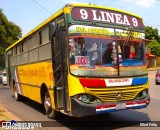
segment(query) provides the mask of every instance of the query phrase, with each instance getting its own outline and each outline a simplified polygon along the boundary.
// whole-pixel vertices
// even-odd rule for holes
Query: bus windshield
[[[97,35],[86,35],[84,34],[80,36],[78,34],[74,34],[74,36],[69,37],[69,48],[70,52],[69,54],[70,66],[70,70],[73,75],[81,76],[102,77],[132,76],[134,76],[143,75],[147,73],[145,67],[145,62],[144,45],[143,40],[138,38],[132,38],[128,39],[128,41],[123,38],[118,38],[108,37]]]

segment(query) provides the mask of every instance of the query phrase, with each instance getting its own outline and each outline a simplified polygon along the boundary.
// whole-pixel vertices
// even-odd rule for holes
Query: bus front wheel
[[[44,99],[44,106],[46,113],[48,117],[48,118],[57,119],[59,116],[59,112],[53,109],[52,108],[52,104],[51,99],[48,92],[46,92]]]

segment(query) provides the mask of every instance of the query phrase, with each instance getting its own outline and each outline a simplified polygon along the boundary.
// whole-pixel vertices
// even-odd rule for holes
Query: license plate
[[[126,103],[117,103],[116,106],[116,110],[126,109]]]

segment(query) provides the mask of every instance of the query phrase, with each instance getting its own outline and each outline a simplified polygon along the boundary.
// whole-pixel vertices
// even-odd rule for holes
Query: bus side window
[[[76,47],[76,43],[74,39],[69,39],[69,44],[70,58],[70,62],[71,64],[75,64],[75,58],[77,50]]]

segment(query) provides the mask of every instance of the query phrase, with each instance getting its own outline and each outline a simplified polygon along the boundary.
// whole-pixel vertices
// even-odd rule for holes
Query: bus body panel
[[[87,104],[83,103],[76,99],[72,97],[71,99],[72,115],[72,116],[79,117],[95,115],[103,114],[113,112],[124,110],[137,109],[139,109],[146,108],[150,101],[150,99],[149,94],[148,96],[144,98],[144,99],[140,101],[138,100],[127,101],[117,102],[119,103],[115,102],[111,102],[100,104]]]
[[[69,96],[73,96],[80,93],[85,93],[86,92],[84,88],[80,82],[79,83],[79,78],[72,75],[69,75],[68,77],[69,91]]]
[[[51,61],[47,61],[49,62],[43,62],[30,64],[19,66],[15,69],[14,78],[16,83],[16,87],[18,88],[20,94],[29,98],[40,103],[42,102],[40,92],[42,84],[45,84],[48,88],[52,89],[52,93],[50,94],[53,94],[53,86],[54,82],[53,78],[52,65]]]

